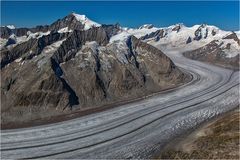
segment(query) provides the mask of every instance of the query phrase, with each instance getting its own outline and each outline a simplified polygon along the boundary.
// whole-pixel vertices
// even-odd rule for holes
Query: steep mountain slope
[[[188,81],[190,77],[184,74],[169,58],[156,48],[140,40],[131,34],[122,39],[115,41],[110,40],[123,30],[117,25],[101,25],[90,20],[85,16],[73,13],[47,26],[39,26],[35,28],[10,28],[6,27],[2,28],[1,37],[1,91],[2,109],[1,116],[2,124],[29,122],[35,119],[47,118],[68,113],[73,109],[79,109],[81,110],[101,106],[144,96],[163,89],[170,88]]]
[[[237,36],[236,33],[233,33],[223,38],[218,40],[214,40],[206,45],[192,51],[188,51],[184,53],[185,56],[196,60],[206,61],[212,63],[226,67],[233,69],[239,69],[239,65],[240,63],[239,59],[240,49],[240,41]]]

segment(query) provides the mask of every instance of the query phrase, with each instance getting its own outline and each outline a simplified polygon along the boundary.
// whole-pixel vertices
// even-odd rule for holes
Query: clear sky
[[[90,19],[102,24],[114,24],[118,22],[123,26],[130,27],[137,27],[143,24],[150,23],[158,27],[164,27],[178,23],[183,23],[187,26],[191,26],[195,24],[207,23],[208,24],[215,25],[225,30],[239,30],[239,1],[162,1],[157,1],[145,2],[141,1],[137,2],[135,1],[129,2],[125,1],[113,2],[109,1],[101,2],[87,2],[77,1],[65,2],[47,1],[35,2],[27,1],[23,2],[19,1],[1,1],[1,25],[13,24],[18,27],[32,27],[38,25],[50,24],[56,20],[65,16],[72,12],[74,12],[87,15]]]

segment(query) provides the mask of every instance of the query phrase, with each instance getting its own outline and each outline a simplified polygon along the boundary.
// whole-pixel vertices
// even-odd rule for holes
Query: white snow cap
[[[71,32],[73,31],[68,28],[68,27],[64,27],[66,28],[63,28],[59,30],[58,29],[58,33],[64,33]]]
[[[6,27],[10,29],[15,29],[15,26],[13,25],[7,25]]]
[[[84,29],[87,30],[94,26],[97,27],[101,26],[101,25],[89,19],[84,15],[81,15],[74,13],[71,14],[74,15],[78,21],[82,23],[83,25],[84,23]]]
[[[150,29],[154,27],[154,25],[152,24],[145,24],[141,26],[140,25],[139,29],[144,29],[142,28]]]

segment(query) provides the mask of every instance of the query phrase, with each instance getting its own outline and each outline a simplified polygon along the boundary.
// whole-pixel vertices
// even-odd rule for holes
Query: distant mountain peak
[[[199,26],[203,28],[209,26],[205,23],[203,23]]]
[[[172,31],[177,31],[178,32],[184,27],[186,26],[182,23],[178,23],[172,26]]]
[[[145,24],[141,26],[140,25],[139,29],[144,29],[142,28],[149,29],[150,29],[154,27],[154,25],[152,24]]]
[[[102,26],[100,24],[91,20],[87,17],[85,16],[87,15],[81,15],[73,12],[73,13],[70,14],[73,15],[76,19],[76,20],[85,25],[84,28],[86,30],[87,30],[94,26],[97,27]]]
[[[79,20],[80,21],[85,21],[87,19],[86,15],[81,15],[73,12],[73,13],[70,14],[76,17],[75,18]]]
[[[182,23],[177,23],[173,26],[177,26],[184,27],[186,26]]]
[[[15,26],[13,25],[9,25],[5,26],[8,27],[10,29],[15,29]]]
[[[17,28],[13,25],[8,25],[4,26],[0,26],[3,27],[7,27],[9,29],[15,29]]]

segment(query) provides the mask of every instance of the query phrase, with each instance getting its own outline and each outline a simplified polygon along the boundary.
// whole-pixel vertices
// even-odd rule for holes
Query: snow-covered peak
[[[182,28],[187,27],[182,23],[179,23],[172,25],[168,27],[164,27],[167,28],[172,29],[178,27]]]
[[[5,26],[0,26],[2,27],[6,27],[10,29],[14,29],[17,28],[13,25],[9,25]]]
[[[121,31],[116,35],[111,38],[110,42],[121,40],[125,40],[129,35],[133,35],[139,38],[143,37],[152,33],[156,32],[156,34],[151,34],[154,36],[158,36],[157,32],[161,30],[162,30],[163,34],[161,38],[162,43],[172,43],[175,45],[180,45],[178,44],[186,45],[186,43],[189,38],[193,41],[201,41],[205,42],[203,44],[209,43],[212,40],[221,38],[229,34],[231,32],[224,31],[215,26],[203,24],[201,25],[195,25],[191,27],[187,27],[182,23],[177,23],[179,24],[172,25],[168,27],[158,28],[151,26],[153,25],[147,24],[143,25],[137,29],[131,28],[121,28]],[[151,36],[147,39],[147,41],[156,38]]]
[[[84,29],[87,30],[94,26],[97,27],[101,26],[101,25],[89,19],[84,15],[76,14],[77,13],[72,13],[73,17],[74,15],[76,19],[83,24],[84,24]]]
[[[79,21],[85,21],[87,19],[86,15],[82,15],[74,13],[71,14],[74,15],[77,19]]]
[[[150,36],[148,39],[144,39],[147,41],[151,44],[159,46],[172,47],[179,48],[194,49],[199,48],[209,43],[214,40],[219,40],[232,33],[233,32],[222,30],[215,26],[211,25],[202,24],[189,27],[185,26],[181,24],[178,24],[163,28],[158,29],[162,29],[164,34],[158,38]],[[156,36],[159,36],[158,33]],[[155,34],[151,34],[153,35],[155,36]]]
[[[141,26],[140,25],[139,29],[144,29],[142,28],[149,29],[150,29],[154,27],[154,25],[152,24],[145,24]]]
[[[13,25],[7,25],[6,27],[10,29],[15,29],[15,26]]]

